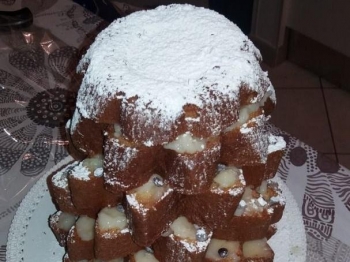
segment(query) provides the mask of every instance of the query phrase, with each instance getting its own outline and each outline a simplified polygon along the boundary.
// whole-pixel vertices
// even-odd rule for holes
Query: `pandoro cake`
[[[72,152],[79,152],[79,159],[48,177],[48,184],[52,199],[58,211],[50,217],[49,224],[60,244],[65,247],[66,253],[62,260],[66,262],[95,261],[107,262],[122,261],[145,262],[210,261],[273,261],[274,253],[267,241],[276,231],[275,225],[283,214],[285,202],[277,183],[270,181],[275,175],[285,147],[284,138],[270,134],[267,124],[276,103],[275,91],[266,73],[260,67],[261,53],[234,23],[214,11],[189,5],[176,4],[138,12],[116,20],[100,33],[80,61],[77,71],[83,77],[78,93],[75,112],[66,125]]]

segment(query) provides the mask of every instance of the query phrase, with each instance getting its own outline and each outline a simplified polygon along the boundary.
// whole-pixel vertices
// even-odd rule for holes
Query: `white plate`
[[[46,183],[47,176],[73,160],[70,156],[49,171],[36,183],[23,200],[12,222],[8,239],[6,259],[7,262],[39,262],[43,261],[48,262],[62,262],[62,258],[64,254],[64,249],[60,247],[48,225],[48,217],[56,211],[55,206],[52,204]],[[278,224],[278,232],[268,241],[275,252],[275,262],[301,262],[306,260],[306,237],[302,218],[298,206],[291,193],[281,179],[274,178],[279,183],[287,202],[283,218]]]
[[[33,187],[28,193],[21,203],[12,222],[8,237],[6,257],[6,262],[62,262],[62,258],[64,254],[64,249],[59,245],[48,224],[49,215],[53,214],[56,210],[55,206],[53,204],[47,187],[46,180],[47,176],[73,160],[71,157],[67,157],[61,162],[46,173],[44,175]]]

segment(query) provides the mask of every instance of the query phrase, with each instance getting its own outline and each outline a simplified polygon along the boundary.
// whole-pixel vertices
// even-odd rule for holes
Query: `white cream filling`
[[[197,231],[194,225],[188,221],[186,217],[182,216],[179,216],[170,226],[171,230],[172,230],[174,235],[178,237],[183,239],[196,240],[196,233]]]
[[[223,257],[219,256],[219,251],[222,247],[223,248],[227,249],[227,255],[225,258],[230,261],[239,261],[241,260],[239,256],[238,255],[240,251],[240,245],[239,241],[230,241],[215,239],[211,239],[205,256],[208,260],[215,261],[222,261]]]
[[[159,262],[154,256],[154,255],[150,253],[145,250],[141,250],[137,252],[134,256],[135,262]]]
[[[267,91],[269,92],[266,92],[263,98],[259,101],[258,102],[247,105],[241,107],[239,111],[239,116],[238,121],[233,124],[225,129],[225,132],[228,132],[233,130],[239,127],[248,122],[252,113],[257,111],[260,107],[264,106],[265,103],[272,93],[272,91]]]
[[[203,139],[192,136],[192,134],[188,132],[185,133],[179,136],[173,141],[169,143],[164,145],[164,148],[167,149],[173,150],[180,154],[183,153],[193,154],[197,152],[200,152],[204,150],[206,146],[206,139]]]
[[[156,180],[154,179],[158,179],[158,181],[163,181],[162,177],[154,173],[146,183],[139,187],[133,190],[132,193],[135,194],[136,199],[140,202],[150,202],[148,201],[157,202],[162,197],[168,188],[168,187],[164,185],[162,186],[157,186],[154,181]]]
[[[229,166],[224,169],[220,170],[213,180],[219,187],[220,188],[228,188],[233,186],[239,179],[240,173],[241,175],[241,170],[235,167],[231,166]]]
[[[99,212],[97,220],[98,226],[101,231],[112,230],[114,229],[121,230],[127,227],[127,220],[125,214],[117,209],[117,207],[105,207]]]
[[[264,95],[262,99],[261,99],[259,103],[261,107],[264,106],[264,105],[269,97],[272,97],[270,96],[274,93],[273,92],[272,90],[268,90]]]
[[[257,111],[259,109],[260,105],[259,101],[258,103],[255,103],[241,107],[239,113],[239,117],[237,121],[225,129],[225,132],[229,132],[237,128],[238,128],[244,124],[247,123],[250,118],[250,114]]]
[[[114,134],[113,134],[115,138],[117,138],[121,136],[122,134],[121,130],[121,126],[118,124],[114,124]]]
[[[264,195],[267,191],[267,189],[268,183],[265,179],[261,184],[257,190],[260,194]]]
[[[91,158],[87,158],[83,160],[82,165],[87,168],[90,172],[94,172],[97,169],[99,169],[103,167],[103,156],[99,154]]]
[[[74,224],[76,219],[74,215],[67,213],[63,212],[59,215],[59,219],[57,224],[58,228],[63,230],[65,231],[69,231],[70,229]]]
[[[235,216],[250,215],[257,213],[261,213],[267,205],[267,203],[260,194],[259,198],[254,198],[252,194],[254,192],[253,191],[250,187],[246,187],[243,195],[238,207],[237,208],[234,214]]]
[[[78,236],[84,241],[89,241],[93,239],[94,237],[94,231],[95,219],[90,218],[86,216],[80,216],[76,223],[76,228]]]
[[[267,242],[267,241],[264,237],[264,239],[248,241],[244,242],[243,245],[242,250],[243,248],[243,256],[246,258],[266,258],[271,256],[271,250],[268,245]]]

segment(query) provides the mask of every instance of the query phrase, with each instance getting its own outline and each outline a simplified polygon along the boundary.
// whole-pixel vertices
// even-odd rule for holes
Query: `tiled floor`
[[[276,90],[277,100],[277,105],[272,117],[271,122],[283,130],[298,138],[304,142],[337,161],[344,166],[350,169],[350,92],[337,87],[318,76],[301,68],[294,64],[287,61],[273,69],[263,64],[263,68],[269,72],[269,76]]]

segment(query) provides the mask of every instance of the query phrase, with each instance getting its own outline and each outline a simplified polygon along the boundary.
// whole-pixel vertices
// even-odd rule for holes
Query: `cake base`
[[[61,262],[64,254],[64,249],[58,243],[51,230],[48,225],[48,217],[56,211],[47,188],[46,180],[47,176],[73,160],[71,157],[67,157],[57,165],[47,172],[43,176],[33,187],[28,193],[21,203],[12,222],[8,237],[6,257],[6,262],[31,261],[42,261],[43,257],[48,262]],[[283,217],[277,224],[278,232],[268,241],[275,253],[275,262],[279,262],[306,261],[306,237],[301,214],[296,202],[288,188],[280,178],[273,179],[279,183],[287,202]]]

